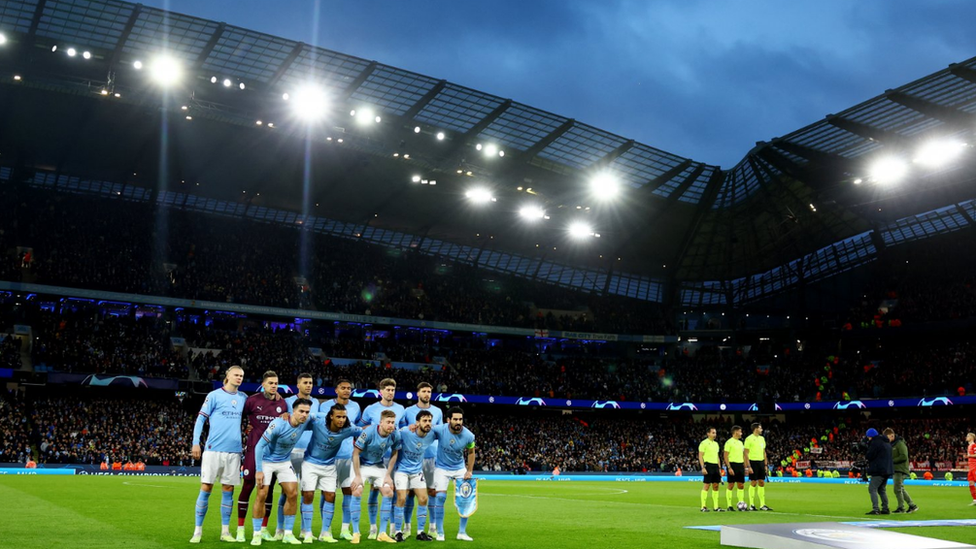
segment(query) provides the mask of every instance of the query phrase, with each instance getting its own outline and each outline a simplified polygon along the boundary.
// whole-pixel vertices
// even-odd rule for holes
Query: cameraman
[[[894,475],[894,468],[891,444],[887,437],[881,437],[876,429],[870,428],[866,433],[868,443],[866,456],[868,461],[866,473],[870,478],[869,489],[873,509],[866,515],[885,515],[890,514],[889,505],[886,489],[887,482]],[[879,510],[879,494],[881,502],[881,507]]]

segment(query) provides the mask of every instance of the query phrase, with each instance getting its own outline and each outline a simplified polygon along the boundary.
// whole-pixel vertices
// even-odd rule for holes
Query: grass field
[[[719,548],[719,533],[684,529],[692,525],[776,522],[819,522],[863,520],[870,507],[865,485],[778,484],[767,487],[767,504],[776,511],[758,513],[699,513],[698,483],[528,482],[485,481],[479,485],[479,510],[470,520],[468,532],[481,546],[542,549],[572,547],[644,548],[649,546],[673,548]],[[46,477],[0,476],[0,496],[4,509],[0,538],[4,547],[26,549],[64,545],[76,548],[103,547],[186,547],[193,528],[194,504],[199,485],[197,479],[169,477]],[[967,488],[911,487],[910,492],[922,510],[912,515],[890,515],[882,518],[912,520],[976,518],[976,507],[967,506],[970,500]],[[905,533],[976,544],[975,529],[964,527],[898,528]],[[219,542],[220,498],[216,493],[211,497],[202,546],[228,546]],[[457,529],[457,515],[451,507],[446,518],[447,542],[430,545],[469,545],[454,539]],[[313,529],[317,534],[320,520],[317,515]],[[236,531],[236,508],[231,530]],[[338,515],[332,530],[338,534]],[[406,544],[423,545],[411,538]],[[368,547],[378,542],[363,540]]]

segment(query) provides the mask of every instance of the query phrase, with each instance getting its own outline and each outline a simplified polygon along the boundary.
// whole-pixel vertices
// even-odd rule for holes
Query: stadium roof
[[[788,265],[802,278],[807,264],[796,260],[863,236],[905,216],[971,199],[972,153],[938,169],[914,169],[909,183],[888,186],[870,183],[871,163],[884,153],[911,159],[921,145],[935,137],[969,140],[976,123],[976,60],[967,60],[781,137],[757,144],[730,170],[685,158],[566,117],[429,76],[222,23],[114,0],[9,0],[0,5],[0,83],[0,164],[28,179],[37,171],[108,181],[161,194],[178,193],[171,203],[186,206],[188,196],[239,204],[277,218],[280,210],[346,223],[350,237],[375,232],[411,234],[465,248],[465,253],[526,265],[535,277],[545,261],[576,265],[601,274],[587,287],[606,291],[614,272],[710,288]],[[308,82],[322,87],[332,107],[325,123],[312,127],[291,117],[283,94],[295,95]],[[175,58],[187,74],[178,86],[161,92],[134,63],[148,64],[163,52]],[[623,184],[618,201],[601,201],[590,193],[590,180],[609,173]],[[545,208],[550,219],[530,225],[519,220],[517,210],[528,202]],[[474,186],[488,186],[497,201],[479,209],[463,199]],[[583,219],[601,236],[575,241],[566,235],[566,225]],[[838,268],[840,254],[833,250],[823,260]],[[874,236],[858,250],[878,244]]]

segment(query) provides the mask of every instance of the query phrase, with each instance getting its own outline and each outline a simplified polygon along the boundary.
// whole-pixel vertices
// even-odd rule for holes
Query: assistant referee
[[[737,507],[733,503],[736,487],[738,490],[737,503],[744,503],[745,492],[744,489],[745,475],[744,456],[744,446],[742,440],[742,428],[736,424],[731,431],[732,437],[725,442],[724,449],[724,459],[727,470],[727,502],[729,511],[736,511]]]
[[[716,439],[717,433],[715,427],[710,427],[707,432],[707,438],[702,441],[699,446],[698,458],[703,476],[703,487],[701,493],[701,512],[710,512],[707,504],[708,492],[712,490],[712,498],[715,511],[724,512],[723,508],[719,507],[719,491],[721,480],[721,475],[719,457],[719,445]]]

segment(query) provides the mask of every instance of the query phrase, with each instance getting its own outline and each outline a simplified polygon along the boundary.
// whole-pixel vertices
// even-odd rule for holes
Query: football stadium
[[[976,60],[962,59],[858,103],[755,145],[731,167],[693,160],[566,116],[447,80],[228,23],[119,0],[6,0],[0,3],[0,381],[0,492],[3,547],[154,547],[403,543],[524,547],[817,548],[821,547],[962,548],[976,545]]]

